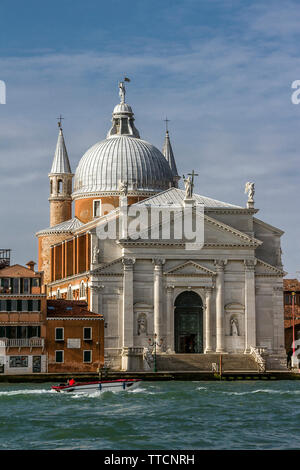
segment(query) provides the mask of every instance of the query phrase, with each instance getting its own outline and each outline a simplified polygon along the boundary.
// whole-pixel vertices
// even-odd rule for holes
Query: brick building
[[[46,313],[46,295],[41,293],[42,277],[42,273],[33,271],[35,263],[31,261],[24,267],[18,264],[9,267],[9,261],[2,264],[2,269],[0,269],[0,355],[1,373],[10,374],[17,374],[46,372],[47,368],[47,358],[45,348],[46,326],[45,327]]]
[[[47,300],[47,307],[46,336],[46,347],[48,358],[48,373],[54,373],[63,372],[67,373],[82,372],[95,372],[104,365],[104,320],[102,315],[93,313],[87,310],[87,303],[83,301]]]
[[[86,301],[47,300],[46,294],[42,293],[43,273],[33,271],[35,262],[31,261],[25,267],[18,264],[10,266],[10,250],[0,250],[0,314],[0,373],[9,375],[38,373],[65,372],[69,373],[82,372],[96,372],[104,363],[104,321],[102,315],[90,313]]]

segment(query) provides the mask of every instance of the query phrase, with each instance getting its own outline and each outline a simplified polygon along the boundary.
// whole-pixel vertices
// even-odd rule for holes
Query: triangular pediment
[[[123,269],[122,258],[118,258],[118,259],[108,263],[100,265],[100,266],[93,270],[91,274],[94,275],[123,275]]]
[[[251,237],[245,233],[238,230],[229,225],[226,224],[206,215],[204,217],[204,240],[205,246],[242,246],[257,247],[263,243],[259,240]]]
[[[166,275],[187,276],[208,276],[210,277],[215,275],[216,273],[213,271],[205,267],[194,261],[190,260],[189,260],[172,268],[164,273]]]
[[[284,276],[286,273],[280,268],[269,264],[262,260],[258,259],[257,260],[255,271],[256,275],[266,276],[271,275],[280,276]]]
[[[204,227],[204,236],[198,237],[200,245],[202,245],[202,241],[204,237],[204,247],[242,247],[250,247],[255,248],[261,245],[261,241],[250,236],[245,233],[238,230],[231,226],[206,215],[198,216],[199,231]],[[120,239],[119,242],[122,245],[130,245],[149,244],[154,243],[160,245],[169,244],[171,245],[186,244],[192,241],[182,236],[182,230],[180,236],[175,237],[176,230],[173,228],[182,222],[181,218],[182,216],[180,212],[177,212],[175,216],[175,221],[169,222],[169,218],[164,224],[159,223],[151,225],[147,228],[141,231],[136,239]],[[166,228],[167,237],[163,235],[162,227]],[[201,232],[197,232],[198,236]]]

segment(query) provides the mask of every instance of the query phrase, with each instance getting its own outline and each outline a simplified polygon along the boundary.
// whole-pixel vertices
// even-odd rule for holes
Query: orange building
[[[34,271],[34,267],[35,263],[31,261],[24,267],[18,264],[11,266],[6,263],[2,263],[3,268],[0,271],[0,371],[5,374],[11,374],[38,373],[47,371],[47,357],[45,349],[46,325],[46,295],[41,293],[41,286],[43,281],[42,274]]]
[[[82,301],[47,300],[46,343],[46,348],[48,356],[48,373],[56,373],[95,372],[104,365],[104,320],[102,315],[93,313],[87,310],[87,303]]]

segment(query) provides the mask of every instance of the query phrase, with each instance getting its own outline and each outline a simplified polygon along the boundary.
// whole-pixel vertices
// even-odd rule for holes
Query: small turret
[[[72,174],[61,125],[61,117],[58,124],[59,128],[59,131],[57,143],[52,166],[49,176],[50,182],[50,195],[49,199],[50,205],[50,225],[51,227],[72,218],[72,179],[74,175]]]

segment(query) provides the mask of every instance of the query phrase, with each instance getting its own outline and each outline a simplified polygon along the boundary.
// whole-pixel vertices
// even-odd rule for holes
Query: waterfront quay
[[[228,372],[224,371],[221,375],[217,373],[202,371],[185,371],[163,372],[136,372],[108,371],[101,374],[95,373],[61,373],[57,374],[53,373],[35,374],[0,375],[0,383],[41,383],[45,382],[58,383],[65,383],[71,377],[80,382],[103,380],[132,379],[140,379],[144,381],[218,381],[222,380],[227,381],[286,380],[300,380],[300,375],[298,371],[268,371],[264,372],[246,371],[232,371]]]

